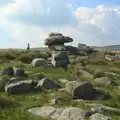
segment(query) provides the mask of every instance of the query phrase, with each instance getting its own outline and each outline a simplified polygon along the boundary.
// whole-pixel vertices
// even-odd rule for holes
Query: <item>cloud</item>
[[[44,27],[59,26],[69,24],[74,24],[76,21],[70,9],[71,5],[66,3],[66,2],[62,0],[61,1],[49,0],[51,1],[45,0],[34,0],[36,1],[30,0],[16,0],[12,7],[13,8],[16,10],[11,14],[9,15],[9,19],[12,20],[17,21],[21,21],[25,23],[26,24],[30,24],[39,25]]]
[[[5,31],[4,34],[1,31],[2,36],[6,34],[7,37],[0,37],[0,41],[6,40],[3,42],[3,46],[21,48],[19,47],[25,48],[28,42],[29,44],[30,42],[31,47],[37,47],[44,46],[44,40],[48,35],[51,32],[60,32],[65,35],[73,38],[74,40],[75,41],[69,44],[73,45],[77,45],[79,43],[84,43],[88,45],[101,45],[116,44],[120,44],[120,13],[120,9],[116,7],[107,7],[103,5],[91,8],[85,7],[78,7],[75,9],[73,9],[73,5],[68,2],[64,2],[63,0],[59,1],[49,0],[51,1],[45,0],[14,0],[14,3],[9,3],[8,5],[4,5],[0,6],[0,28]]]

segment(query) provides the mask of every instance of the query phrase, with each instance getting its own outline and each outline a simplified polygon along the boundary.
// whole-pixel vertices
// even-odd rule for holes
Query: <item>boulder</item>
[[[50,45],[48,46],[50,50],[55,51],[66,51],[66,47],[63,45]]]
[[[49,37],[54,36],[62,36],[62,34],[60,33],[55,32],[51,32],[49,35]]]
[[[52,59],[56,60],[55,61],[63,59],[68,59],[68,56],[66,51],[52,51]]]
[[[37,87],[39,87],[39,86],[45,89],[59,89],[60,88],[60,84],[59,86],[55,81],[51,80],[50,80],[47,78],[43,78],[43,79],[39,81]]]
[[[112,78],[106,77],[99,77],[101,78],[97,78],[93,81],[98,85],[104,86],[111,85],[116,85],[118,84],[114,82],[110,79]]]
[[[74,40],[71,38],[66,36],[66,37],[59,35],[57,36],[50,36],[46,39],[45,40],[44,44],[47,45],[64,45],[64,43],[72,42]]]
[[[93,76],[91,73],[90,73],[84,70],[80,70],[77,72],[80,72],[78,73],[84,77],[91,78],[92,80]]]
[[[29,78],[32,78],[38,80],[40,80],[45,77],[44,76],[42,73],[33,73],[35,74],[29,75]]]
[[[8,93],[17,93],[30,92],[32,89],[32,80],[23,80],[25,81],[21,81],[13,83],[12,83],[5,85],[5,91]]]
[[[23,68],[19,68],[13,67],[14,75],[14,76],[18,76],[21,77],[25,75],[24,73],[24,69]]]
[[[13,76],[14,73],[13,68],[14,67],[9,66],[4,68],[3,67],[2,74],[3,75],[8,75]]]
[[[14,83],[21,81],[24,81],[26,79],[23,77],[14,77],[10,78],[10,79],[7,83],[7,84]]]
[[[67,82],[65,86],[67,92],[71,94],[73,98],[81,99],[90,100],[92,99],[94,95],[94,91],[93,87],[91,83],[87,81],[70,81],[72,82]]]
[[[111,62],[114,60],[114,57],[110,55],[105,55],[105,59]]]
[[[109,117],[99,113],[97,113],[93,114],[91,117],[90,115],[90,120],[112,120],[111,117]]]
[[[47,67],[47,61],[45,59],[41,58],[36,58],[32,60],[32,63],[33,67]]]
[[[29,109],[28,108],[28,112],[32,113],[32,114],[41,116],[45,118],[51,118],[55,120],[84,120],[82,119],[86,116],[89,116],[90,114],[88,111],[80,109],[81,108],[73,107],[58,108],[55,108],[51,106],[45,106],[43,107],[37,107]]]
[[[58,120],[84,120],[85,115],[86,116],[89,116],[90,113],[88,111],[75,107],[69,107],[65,108],[61,114],[57,119]]]

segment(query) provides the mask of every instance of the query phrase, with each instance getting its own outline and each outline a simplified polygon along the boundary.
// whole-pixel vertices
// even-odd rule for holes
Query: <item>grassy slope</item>
[[[4,107],[0,105],[0,120],[51,120],[49,119],[45,119],[38,116],[35,116],[31,114],[27,113],[24,112],[24,109],[29,107],[37,105],[41,106],[48,103],[50,98],[51,98],[50,94],[53,93],[57,96],[61,98],[60,99],[57,104],[56,106],[61,106],[59,107],[66,106],[75,106],[80,107],[84,109],[89,109],[90,108],[83,103],[77,103],[73,102],[68,94],[64,92],[52,91],[53,92],[45,91],[44,92],[32,93],[28,93],[15,95],[11,95],[3,92],[0,93],[0,97],[4,97],[15,101],[15,103],[19,103],[19,105],[15,104],[14,106],[14,104],[10,106],[4,106]],[[58,80],[60,78],[65,78],[69,80],[76,80],[76,77],[75,72],[76,68],[80,68],[82,67],[78,64],[77,66],[70,66],[69,70],[67,71],[65,71],[61,69],[55,69],[51,68],[47,69],[37,68],[32,68],[31,65],[29,65],[25,64],[26,68],[24,69],[27,71],[32,71],[32,73],[41,72],[43,72],[44,75],[54,80]],[[118,87],[100,87],[98,88],[104,91],[104,93],[109,94],[113,97],[108,99],[107,100],[97,101],[98,102],[99,102],[109,106],[120,108],[120,95]],[[118,62],[120,66],[120,62],[118,61],[117,65],[109,63],[105,65],[106,64],[100,64],[99,65],[100,61],[97,62],[99,63],[95,63],[94,59],[100,59],[101,61],[105,61],[102,58],[95,57],[91,58],[91,60],[92,61],[94,62],[90,64],[87,64],[87,67],[91,69],[91,68],[95,71],[99,69],[100,70],[105,71],[109,71],[109,69],[115,67],[119,68],[118,64]],[[9,63],[4,63],[0,64],[0,69],[4,67],[4,65],[13,65],[17,63],[16,61],[13,61]],[[111,114],[107,113],[114,118],[111,120],[120,120],[120,116],[119,115]],[[116,79],[113,80],[116,81],[120,86],[120,78],[118,78]],[[33,99],[33,95],[34,96],[40,99]],[[82,79],[81,75],[80,77],[79,75],[79,79]],[[88,81],[88,77],[83,79],[87,79]],[[91,101],[91,102],[95,102],[96,101]],[[93,81],[92,79],[91,82]],[[89,60],[90,62],[90,58]],[[118,72],[120,72],[119,70]]]

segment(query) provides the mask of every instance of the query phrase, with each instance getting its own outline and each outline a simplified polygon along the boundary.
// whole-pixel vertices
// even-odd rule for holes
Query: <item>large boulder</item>
[[[25,75],[24,73],[24,69],[23,68],[19,68],[13,67],[14,75],[15,76],[20,76],[21,77]]]
[[[13,76],[14,74],[13,67],[9,66],[2,69],[2,75],[8,75]]]
[[[81,108],[73,107],[59,108],[55,108],[51,106],[46,106],[42,107],[37,107],[29,109],[28,108],[28,112],[32,113],[32,114],[41,116],[45,118],[51,118],[55,120],[83,120],[85,116],[89,116],[90,114],[88,111],[80,109]]]
[[[45,77],[44,76],[42,73],[35,73],[30,75],[29,74],[29,78],[32,78],[38,80],[40,80]]]
[[[47,67],[47,61],[45,59],[41,58],[36,58],[32,60],[32,63],[33,67]]]
[[[14,77],[10,78],[10,80],[6,83],[10,84],[11,83],[15,83],[20,81],[24,81],[26,79],[23,77]]]
[[[68,59],[68,56],[66,51],[52,51],[52,59],[56,60],[55,61],[63,59]]]
[[[97,113],[93,114],[91,117],[90,115],[90,120],[112,120],[111,117],[109,117],[99,113]]]
[[[32,89],[32,80],[25,80],[23,81],[16,82],[14,83],[6,84],[5,87],[5,91],[8,93],[17,93],[30,92]]]
[[[85,77],[90,78],[92,79],[93,77],[94,76],[90,73],[84,70],[79,70],[78,72],[81,76]]]
[[[64,43],[72,42],[74,40],[72,38],[65,36],[67,37],[59,35],[58,36],[54,35],[56,36],[50,36],[46,39],[45,40],[44,44],[47,45],[64,45]]]
[[[114,56],[110,55],[105,55],[105,59],[111,62],[114,60]]]
[[[59,86],[55,81],[51,80],[50,80],[47,78],[43,78],[43,79],[39,81],[37,87],[39,87],[39,86],[45,89],[59,89],[60,88],[60,84]]]
[[[81,99],[90,100],[92,99],[94,95],[94,91],[93,87],[91,83],[87,81],[70,81],[72,82],[67,82],[66,85],[66,91],[71,94],[73,98]]]
[[[116,85],[118,84],[114,82],[110,79],[112,78],[106,77],[99,77],[101,78],[97,78],[93,81],[98,85],[104,86],[111,85]]]

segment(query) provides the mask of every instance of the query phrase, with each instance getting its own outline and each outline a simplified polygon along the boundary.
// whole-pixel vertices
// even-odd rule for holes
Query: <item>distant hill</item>
[[[113,50],[120,50],[120,45],[110,45],[108,46],[101,46],[103,47],[95,46],[90,46],[95,49],[100,49]]]

